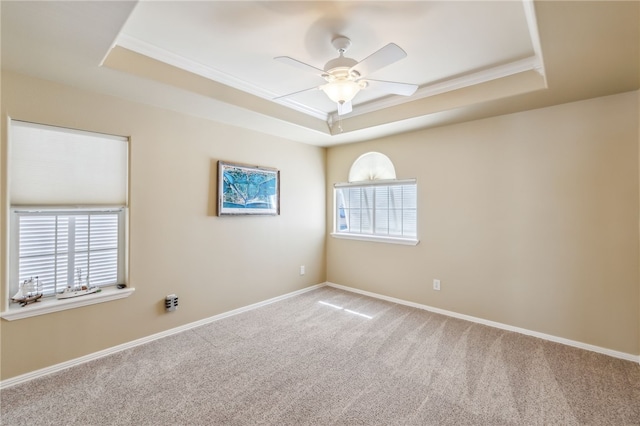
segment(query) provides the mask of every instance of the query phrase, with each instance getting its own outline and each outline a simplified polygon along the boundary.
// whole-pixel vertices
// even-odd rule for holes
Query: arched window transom
[[[385,155],[378,152],[369,152],[362,155],[357,159],[355,160],[350,169],[348,182],[354,182],[396,179],[395,167],[389,158]]]

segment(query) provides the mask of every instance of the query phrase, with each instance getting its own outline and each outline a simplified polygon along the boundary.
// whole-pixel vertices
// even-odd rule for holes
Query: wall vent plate
[[[167,312],[174,311],[177,309],[178,305],[178,299],[177,295],[173,294],[166,296],[165,301],[165,308]]]

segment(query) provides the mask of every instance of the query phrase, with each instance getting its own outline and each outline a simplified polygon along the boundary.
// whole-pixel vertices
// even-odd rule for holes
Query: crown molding
[[[391,95],[372,100],[365,103],[355,105],[352,112],[343,116],[339,117],[336,111],[328,113],[304,104],[291,98],[282,98],[274,101],[278,94],[222,71],[184,57],[124,33],[120,34],[114,44],[151,58],[234,88],[277,103],[326,122],[331,129],[332,123],[373,112],[405,103],[483,83],[523,72],[534,70],[543,76],[546,86],[546,78],[533,0],[523,0],[524,8],[534,55],[526,58],[468,74],[420,87],[414,95],[407,97]]]
[[[184,57],[134,37],[125,33],[121,33],[118,37],[114,44],[140,54],[189,72],[251,94],[269,100],[273,100],[278,94],[231,75],[222,71]],[[309,107],[292,99],[281,99],[276,102],[303,113],[322,120],[326,122],[328,114],[317,109]]]
[[[538,56],[532,56],[523,59],[462,76],[432,84],[421,86],[412,97],[393,96],[389,96],[358,105],[354,105],[353,112],[343,117],[344,118],[354,117],[387,108],[399,105],[409,101],[413,101],[449,92],[467,87],[510,76],[511,75],[533,70],[539,71],[541,64]],[[333,122],[338,120],[337,112],[330,114]]]
[[[545,86],[547,85],[546,74],[543,56],[535,11],[534,0],[522,0],[523,4],[531,41],[536,59],[538,63],[538,68],[535,69],[544,77]]]

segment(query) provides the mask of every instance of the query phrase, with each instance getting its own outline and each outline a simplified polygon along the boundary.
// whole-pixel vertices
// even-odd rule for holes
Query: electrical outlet
[[[301,277],[303,275],[305,275],[305,267],[306,266],[302,265],[300,267],[300,273]]]
[[[433,290],[435,290],[439,291],[440,289],[440,280],[436,279],[434,279],[433,282]]]

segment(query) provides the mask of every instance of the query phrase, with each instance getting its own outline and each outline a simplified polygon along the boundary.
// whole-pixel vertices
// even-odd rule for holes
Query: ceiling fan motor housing
[[[325,72],[332,75],[336,77],[342,77],[346,78],[349,77],[349,69],[358,63],[356,60],[342,56],[341,56],[327,62],[324,68]]]
[[[349,70],[359,62],[354,59],[350,58],[344,56],[344,52],[351,46],[351,41],[346,37],[340,36],[332,39],[332,44],[339,53],[339,57],[331,60],[325,64],[324,71],[329,75],[325,78],[329,80],[342,79],[357,79],[360,75],[354,71],[350,74]]]

